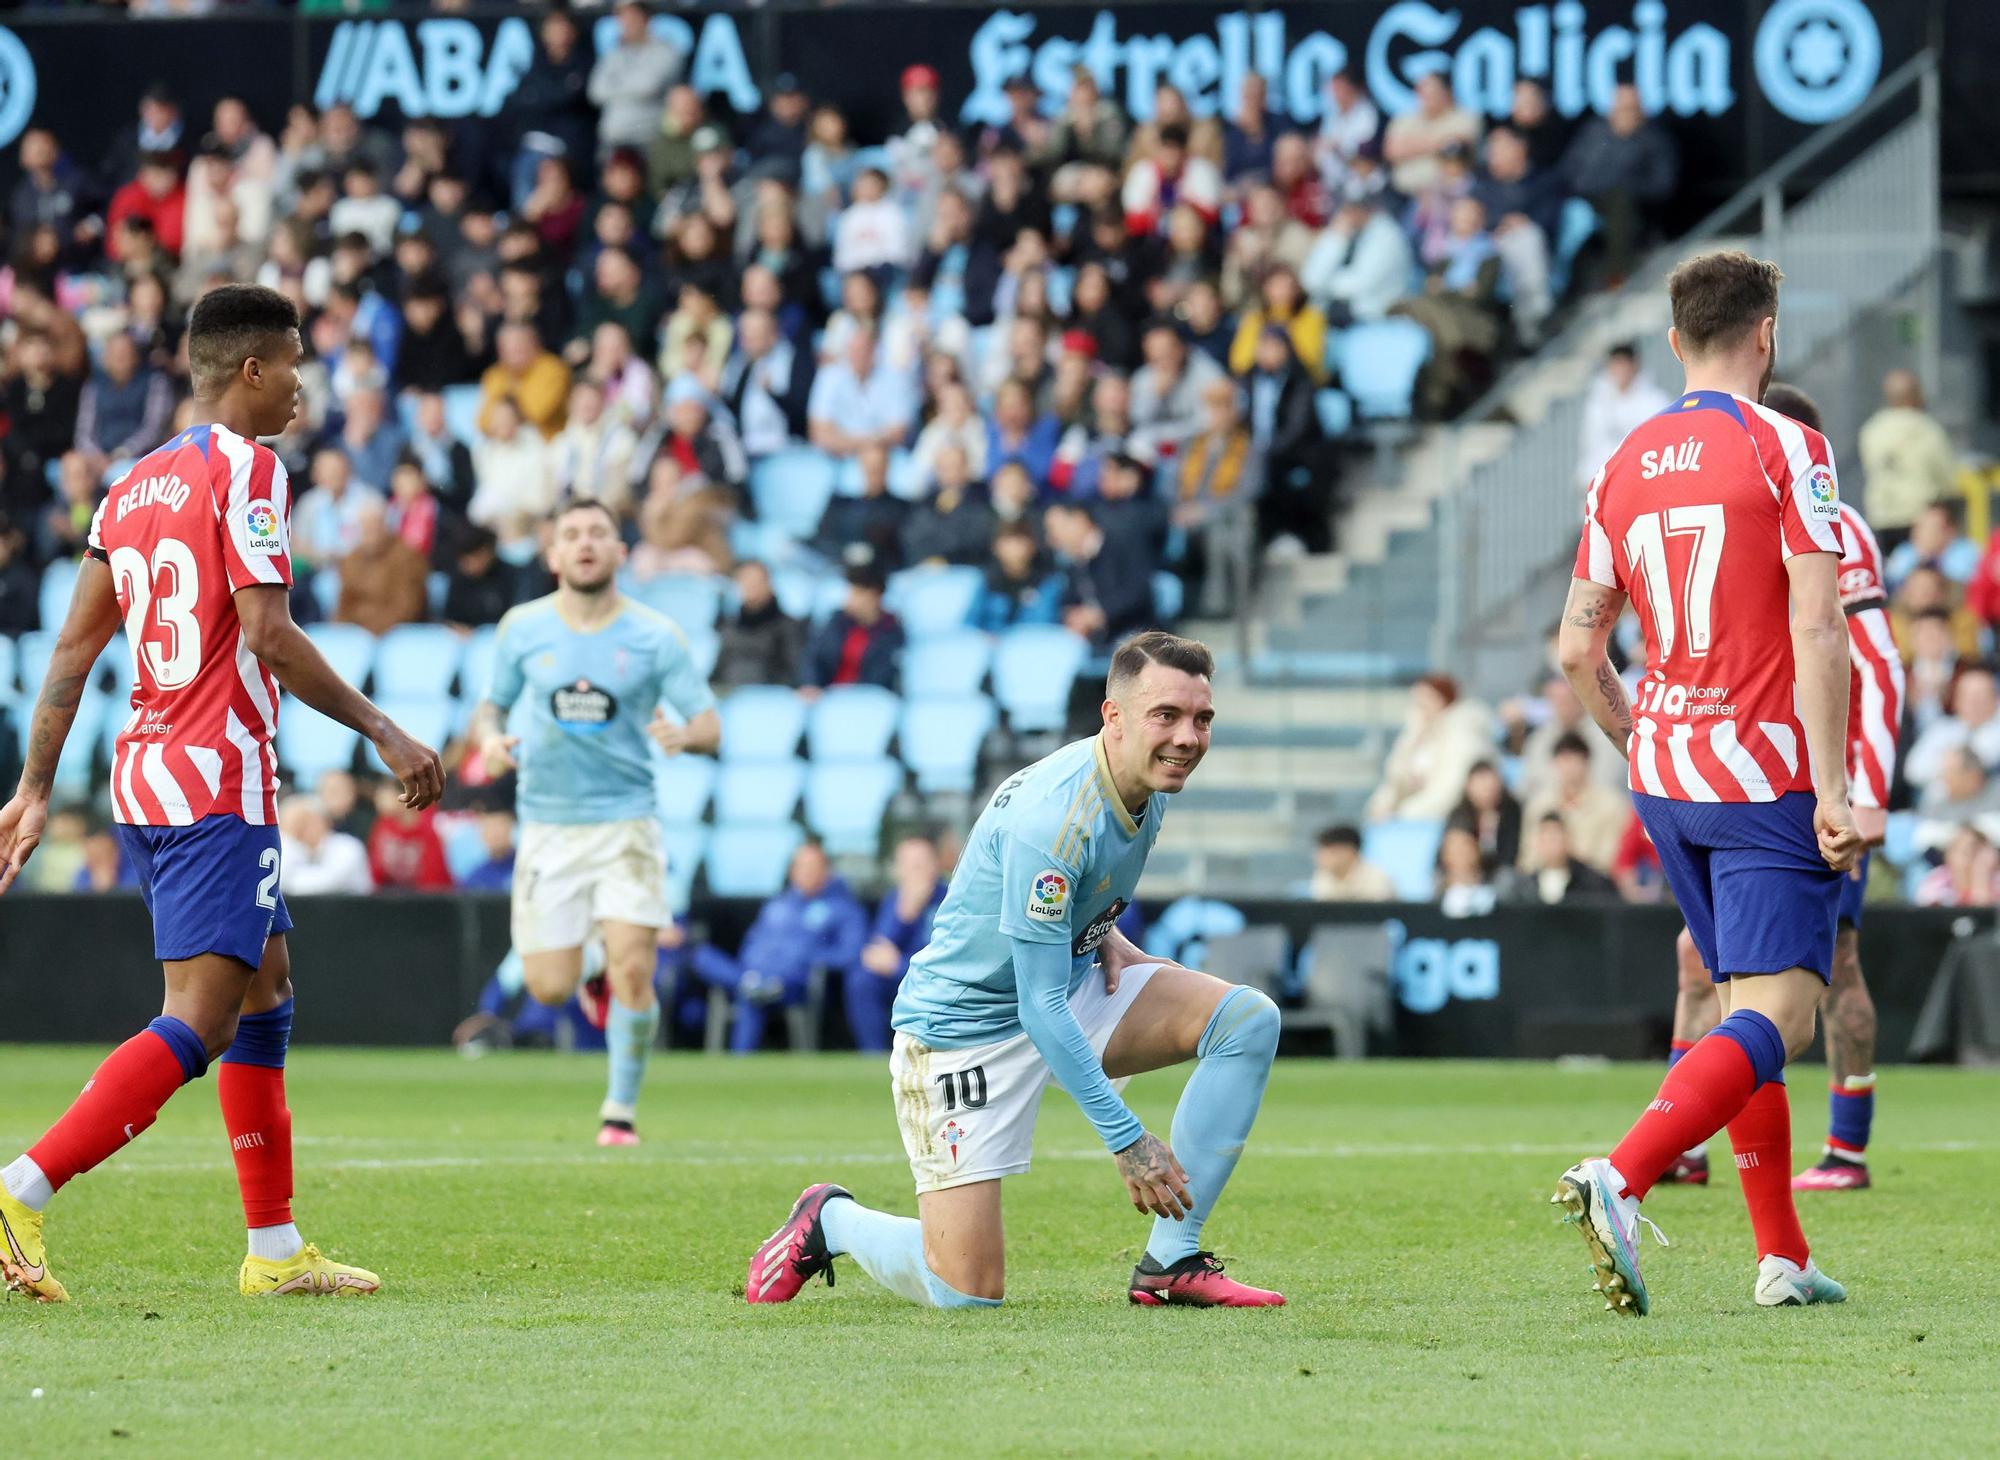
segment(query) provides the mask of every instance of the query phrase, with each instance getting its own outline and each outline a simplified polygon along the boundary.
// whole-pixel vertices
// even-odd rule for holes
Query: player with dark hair
[[[1841,558],[1839,588],[1847,625],[1851,668],[1847,757],[1855,819],[1867,847],[1879,845],[1885,836],[1887,795],[1893,779],[1906,678],[1889,613],[1881,551],[1866,521],[1850,502],[1840,505]],[[1858,1190],[1871,1185],[1866,1156],[1874,1108],[1876,1015],[1860,963],[1859,931],[1870,853],[1865,849],[1842,888],[1831,979],[1822,1008],[1831,1081],[1829,1130],[1820,1161],[1793,1178],[1793,1190]],[[1711,978],[1685,929],[1676,943],[1679,977],[1670,1068],[1721,1018]],[[1766,392],[1763,405],[1816,431],[1823,430],[1817,406],[1801,390],[1777,383]],[[1683,1153],[1662,1180],[1706,1185],[1708,1166],[1705,1146]]]
[[[329,1260],[302,1239],[292,1220],[292,1135],[283,1074],[293,1012],[276,809],[278,687],[371,740],[413,809],[433,804],[443,789],[441,761],[338,676],[290,617],[289,496],[285,467],[255,439],[283,433],[298,407],[301,345],[294,305],[274,290],[231,284],[207,293],[193,309],[187,338],[199,422],[140,460],[100,504],[37,704],[17,794],[0,812],[0,893],[11,884],[40,841],[58,760],[95,661],[122,622],[135,659],[130,718],[116,744],[109,789],[120,841],[151,913],[167,991],[162,1014],[101,1063],[72,1106],[26,1153],[0,1171],[0,1270],[10,1287],[47,1302],[67,1297],[48,1265],[41,1212],[57,1189],[110,1156],[150,1126],[169,1097],[219,1058],[218,1089],[250,1232],[238,1286],[244,1294],[365,1294],[380,1287],[375,1274]]]
[[[1754,1299],[1762,1307],[1841,1301],[1845,1291],[1815,1267],[1792,1200],[1785,1064],[1809,1047],[1831,967],[1843,878],[1864,847],[1849,801],[1846,749],[1850,664],[1839,584],[1840,502],[1830,451],[1822,434],[1760,404],[1775,365],[1779,269],[1741,252],[1714,252],[1685,261],[1668,280],[1673,322],[1668,341],[1687,371],[1685,393],[1629,435],[1592,481],[1558,652],[1565,675],[1602,730],[1629,756],[1633,798],[1726,1013],[1669,1071],[1659,1093],[1609,1157],[1582,1161],[1563,1175],[1552,1198],[1584,1235],[1608,1306],[1637,1317],[1650,1308],[1638,1261],[1639,1203],[1683,1152],[1728,1126],[1760,1257]],[[1645,674],[1631,700],[1605,649],[1629,597],[1648,643]]]
[[[609,1079],[597,1139],[604,1146],[636,1145],[637,1100],[660,1015],[653,983],[658,932],[672,921],[651,750],[713,754],[720,744],[720,722],[705,676],[693,663],[686,637],[674,622],[618,592],[615,575],[627,556],[614,514],[600,501],[577,498],[555,512],[546,563],[558,582],[554,593],[511,610],[499,622],[493,679],[469,733],[492,776],[517,768],[520,833],[512,891],[512,936],[529,994],[544,1005],[562,1005],[577,991],[590,930],[601,928],[607,959],[605,976],[586,987],[586,1014],[607,1033]],[[663,702],[681,718],[669,721]]]
[[[1127,1291],[1135,1305],[1279,1306],[1283,1296],[1234,1281],[1199,1240],[1253,1125],[1276,1049],[1280,1014],[1268,996],[1143,953],[1115,930],[1161,828],[1167,797],[1183,789],[1210,743],[1212,657],[1200,643],[1151,630],[1124,641],[1113,657],[1098,736],[1074,742],[1005,781],[974,824],[925,948],[914,957],[895,1003],[891,1077],[895,1110],[918,1189],[919,1219],[871,1211],[836,1184],[810,1185],[749,1263],[745,1297],[752,1303],[786,1302],[845,1253],[884,1286],[921,1305],[958,1308],[998,1305],[1005,1289],[1001,1180],[1029,1169],[1036,1112],[1050,1081],[1061,1083],[1082,1108],[1113,1156],[1134,1207],[1157,1217]],[[1128,1076],[1198,1059],[1175,1112],[1171,1146],[1147,1132],[1119,1095]]]

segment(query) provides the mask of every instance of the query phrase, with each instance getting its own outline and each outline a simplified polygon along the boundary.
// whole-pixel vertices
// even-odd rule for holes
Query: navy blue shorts
[[[1739,974],[1771,973],[1802,966],[1830,981],[1836,921],[1848,878],[1829,869],[1820,854],[1812,822],[1815,798],[1798,791],[1765,803],[1697,803],[1671,800],[1634,792],[1633,799],[1704,963],[1717,983]]]
[[[280,839],[276,826],[253,826],[232,815],[218,813],[185,826],[116,826],[118,837],[139,878],[140,890],[154,922],[156,958],[166,963],[210,953],[225,954],[257,969],[261,964],[268,936],[289,931],[293,924],[279,889]]]
[[[1863,851],[1853,875],[1845,877],[1842,884],[1836,925],[1849,926],[1859,929],[1872,852]]]

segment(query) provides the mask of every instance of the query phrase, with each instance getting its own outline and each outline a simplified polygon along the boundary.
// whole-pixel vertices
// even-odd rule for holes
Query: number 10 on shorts
[[[961,1108],[969,1110],[983,1108],[988,1100],[987,1080],[982,1066],[975,1066],[953,1073],[949,1072],[935,1077],[940,1087],[946,1111],[951,1112]]]

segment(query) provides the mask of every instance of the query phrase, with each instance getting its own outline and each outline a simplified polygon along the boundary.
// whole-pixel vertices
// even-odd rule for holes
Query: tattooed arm
[[[0,812],[0,893],[9,887],[39,842],[46,819],[55,770],[95,661],[119,626],[120,614],[109,568],[103,561],[89,556],[80,567],[66,620],[59,633],[32,718],[23,770],[16,795]]]
[[[1558,656],[1564,674],[1578,698],[1617,749],[1624,754],[1632,729],[1632,710],[1623,685],[1605,653],[1610,637],[1628,599],[1622,591],[1577,578],[1572,583],[1558,637]]]

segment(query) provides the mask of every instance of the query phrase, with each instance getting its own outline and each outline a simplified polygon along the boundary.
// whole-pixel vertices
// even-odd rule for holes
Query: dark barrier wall
[[[1990,183],[1991,88],[1986,85],[1987,0],[1465,0],[1329,0],[1301,5],[1030,5],[1017,10],[947,4],[878,4],[709,6],[656,16],[655,26],[687,56],[685,74],[719,106],[750,110],[778,70],[797,72],[812,96],[844,105],[865,140],[899,126],[894,78],[907,63],[926,62],[941,71],[945,101],[967,125],[1004,117],[1003,81],[1025,71],[1058,106],[1071,67],[1082,63],[1140,120],[1147,119],[1156,80],[1173,81],[1202,116],[1232,104],[1242,77],[1252,69],[1270,78],[1272,104],[1306,125],[1319,119],[1326,76],[1345,66],[1361,76],[1386,114],[1403,110],[1418,74],[1444,66],[1467,104],[1501,117],[1515,76],[1542,78],[1565,116],[1604,111],[1616,80],[1635,79],[1649,111],[1667,116],[1685,149],[1684,196],[1691,209],[1715,204],[1821,124],[1848,114],[1876,82],[1928,42],[1960,55],[1947,69],[1947,179]],[[198,137],[217,94],[239,92],[274,134],[290,100],[349,101],[363,117],[391,124],[407,116],[492,120],[493,142],[506,143],[505,103],[534,51],[533,11],[495,7],[457,16],[406,12],[341,19],[278,13],[138,21],[71,10],[13,12],[0,34],[0,181],[12,182],[12,143],[29,120],[51,124],[83,160],[101,155],[114,130],[131,126],[137,96],[149,81],[167,79],[184,92]],[[607,44],[615,23],[607,15],[595,22]]]
[[[1647,907],[1505,909],[1480,919],[1449,919],[1430,906],[1350,907],[1284,902],[1240,905],[1251,923],[1282,923],[1300,948],[1326,923],[1389,923],[1394,954],[1395,1028],[1377,1052],[1421,1056],[1544,1058],[1574,1053],[1645,1059],[1664,1052],[1675,987],[1673,941],[1680,924],[1671,909]],[[302,899],[291,904],[297,928],[290,941],[300,998],[300,1038],[321,1043],[429,1045],[445,1042],[507,950],[507,905],[501,897]],[[102,1043],[122,1038],[159,1010],[159,985],[146,912],[136,897],[42,897],[14,894],[0,901],[0,1007],[9,1010],[0,1040],[62,1040]],[[1902,1058],[1923,997],[1955,935],[1992,928],[1992,915],[1890,907],[1869,910],[1862,952],[1881,1018],[1880,1048],[1885,1062]],[[696,908],[696,932],[733,949],[757,908],[754,902],[723,901]],[[837,1012],[828,1011],[830,1041],[840,1042]]]

